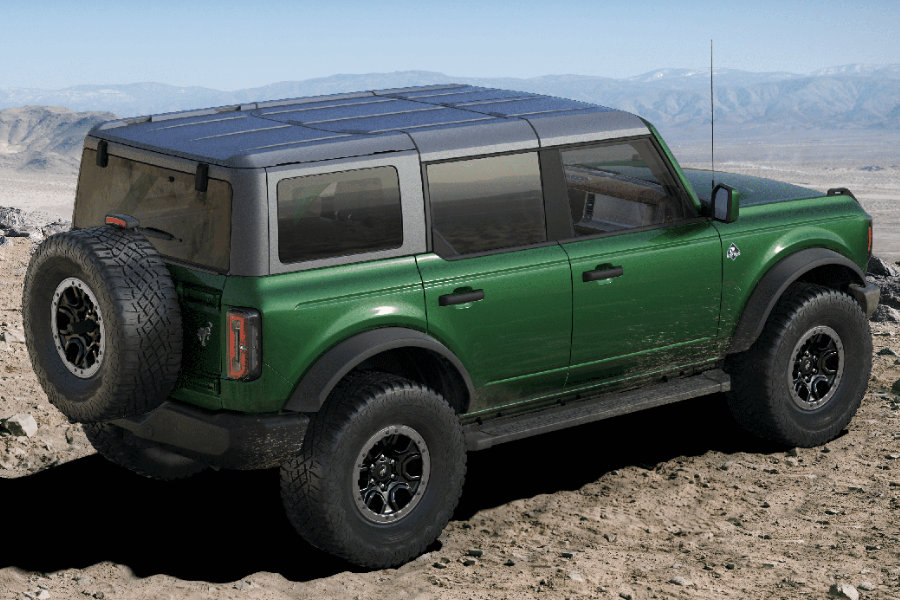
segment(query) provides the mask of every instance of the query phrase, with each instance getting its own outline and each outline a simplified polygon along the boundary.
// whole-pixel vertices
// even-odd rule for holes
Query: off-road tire
[[[87,438],[98,453],[111,462],[145,477],[165,481],[183,479],[194,475],[206,469],[204,464],[176,453],[152,442],[139,438],[126,430],[107,423],[83,425]]]
[[[50,237],[39,246],[30,261],[23,290],[23,318],[27,345],[35,373],[49,399],[70,421],[90,423],[143,414],[161,404],[173,389],[180,368],[182,349],[182,324],[177,294],[166,265],[150,242],[139,233],[112,227],[98,227],[60,233]],[[63,357],[72,343],[57,323],[66,321],[61,308],[66,289],[80,296],[81,304],[95,307],[77,324],[92,347],[91,361],[80,354],[72,360]],[[58,331],[52,331],[55,318]],[[57,342],[67,345],[57,349]]]
[[[422,553],[439,535],[449,520],[461,494],[466,468],[466,449],[458,416],[438,393],[420,384],[392,375],[371,372],[350,375],[337,386],[321,410],[312,420],[299,455],[281,467],[282,499],[288,518],[299,534],[312,545],[355,564],[369,568],[386,568],[399,565]],[[403,427],[411,440],[417,435],[427,448],[429,466],[423,493],[412,507],[394,521],[378,522],[372,520],[390,519],[361,504],[359,459],[370,441],[392,427]]]
[[[836,437],[848,424],[858,408],[867,386],[871,368],[872,344],[868,322],[858,303],[846,293],[817,285],[798,283],[791,286],[775,306],[759,338],[748,351],[729,357],[725,365],[732,378],[732,388],[728,395],[729,406],[737,421],[746,429],[757,436],[788,446],[810,447],[820,445]],[[821,336],[821,361],[827,354],[833,366],[839,363],[839,369],[829,368],[829,378],[823,378],[821,398],[811,395],[804,399],[806,384],[800,383],[801,394],[795,396],[793,390],[802,375],[801,366],[814,376],[817,360],[803,361],[803,350],[816,334]],[[830,377],[833,389],[827,385]]]

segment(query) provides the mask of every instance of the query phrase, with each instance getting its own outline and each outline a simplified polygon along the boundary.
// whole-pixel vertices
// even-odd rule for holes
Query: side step
[[[531,412],[505,417],[499,417],[480,423],[467,424],[464,429],[468,451],[483,450],[498,444],[626,414],[692,398],[730,390],[730,376],[721,370],[715,369],[700,374],[621,392],[613,392],[560,405],[556,405]]]

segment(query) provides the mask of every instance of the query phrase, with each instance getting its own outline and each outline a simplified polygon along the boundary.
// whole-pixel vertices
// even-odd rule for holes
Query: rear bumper
[[[181,454],[218,468],[243,469],[258,469],[278,466],[299,452],[309,421],[309,415],[294,413],[265,414],[261,415],[209,410],[169,401],[141,416],[116,420],[111,423],[127,430],[138,437],[164,445]]]
[[[850,293],[864,309],[867,319],[871,318],[875,311],[880,301],[880,289],[873,283],[868,283],[864,286],[856,284],[852,284],[848,287]]]

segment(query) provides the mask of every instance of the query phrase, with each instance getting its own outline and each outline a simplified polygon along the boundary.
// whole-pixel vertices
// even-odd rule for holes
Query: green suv
[[[752,432],[785,445],[814,446],[835,438],[849,422],[865,392],[872,359],[868,319],[878,303],[878,289],[863,279],[871,248],[871,219],[847,189],[820,192],[757,178],[682,170],[652,125],[634,114],[561,98],[460,85],[441,85],[275,101],[112,121],[93,128],[85,141],[71,230],[46,239],[31,259],[24,288],[24,323],[33,367],[52,403],[83,428],[98,451],[112,461],[149,477],[171,480],[211,468],[281,468],[283,505],[297,532],[315,546],[365,567],[395,566],[423,552],[447,524],[461,494],[468,451],[706,394],[724,391],[739,422]]]

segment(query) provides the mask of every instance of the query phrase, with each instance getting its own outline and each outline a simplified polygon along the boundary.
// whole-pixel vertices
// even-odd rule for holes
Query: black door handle
[[[484,299],[485,295],[483,289],[481,289],[471,291],[458,293],[447,294],[439,296],[439,306],[445,306],[468,303],[478,301]]]
[[[600,268],[593,270],[583,271],[583,282],[595,281],[609,279],[621,276],[623,273],[623,269],[620,265],[615,267]]]

